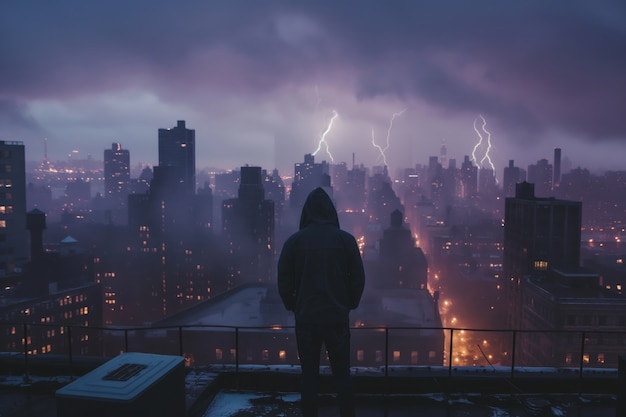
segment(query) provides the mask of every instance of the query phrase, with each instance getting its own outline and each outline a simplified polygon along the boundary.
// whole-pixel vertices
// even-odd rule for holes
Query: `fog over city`
[[[294,323],[276,292],[276,263],[286,238],[298,229],[301,210],[308,193],[320,186],[333,198],[341,227],[355,236],[364,264],[367,281],[362,303],[350,316],[351,327],[363,330],[355,340],[354,359],[361,364],[382,364],[382,327],[404,326],[387,355],[395,364],[481,366],[510,363],[517,347],[519,364],[571,366],[578,360],[600,367],[616,364],[619,335],[626,327],[626,302],[623,297],[626,226],[626,25],[626,3],[617,0],[507,3],[485,0],[440,2],[349,0],[340,2],[228,1],[45,2],[33,1],[0,4],[0,322],[10,337],[0,349],[38,354],[60,351],[66,342],[62,330],[41,332],[22,350],[16,323],[80,327],[74,335],[82,354],[119,352],[120,336],[89,335],[90,328],[113,326],[192,326],[214,320],[227,327],[249,323],[281,332]],[[264,329],[252,331],[244,362],[296,361],[294,341]],[[188,363],[229,363],[240,348],[190,329],[201,350],[183,352]],[[580,352],[580,339],[554,336],[560,332],[581,332],[591,349]],[[509,338],[516,331],[546,332],[539,337]],[[585,334],[599,329],[610,337],[586,338]]]
[[[118,142],[131,151],[133,164],[157,165],[153,140],[156,127],[168,127],[172,120],[185,119],[197,132],[197,166],[230,169],[249,163],[286,172],[304,154],[314,152],[333,115],[338,115],[317,160],[340,162],[380,163],[379,145],[385,148],[389,171],[423,162],[446,142],[450,158],[463,159],[480,140],[473,127],[483,116],[492,141],[490,155],[498,172],[514,157],[522,166],[550,156],[553,148],[560,147],[571,164],[596,171],[621,168],[626,150],[626,79],[625,29],[626,7],[622,1],[519,2],[471,1],[434,2],[392,1],[293,2],[275,1],[183,2],[125,2],[117,0],[96,3],[67,0],[59,1],[4,2],[0,8],[0,140],[22,140],[27,146],[27,160],[42,160],[47,140],[47,157],[54,162],[69,157],[98,159],[107,144]],[[391,118],[401,112],[394,120],[393,133],[386,141]]]

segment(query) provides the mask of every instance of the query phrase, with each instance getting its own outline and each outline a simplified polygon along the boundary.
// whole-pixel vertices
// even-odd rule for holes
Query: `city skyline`
[[[563,158],[593,171],[625,169],[622,159],[626,149],[626,122],[621,113],[626,103],[625,6],[618,1],[552,3],[530,2],[503,5],[487,1],[467,3],[359,2],[300,4],[236,1],[227,4],[159,2],[148,7],[116,1],[93,5],[68,0],[52,5],[45,2],[13,3],[0,5],[0,47],[3,57],[0,85],[0,139],[25,142],[27,160],[42,160],[47,137],[49,160],[62,160],[75,149],[80,157],[99,159],[112,142],[130,151],[131,164],[157,165],[157,129],[174,127],[179,119],[196,131],[196,166],[230,169],[249,164],[290,172],[305,153],[316,153],[316,161],[355,162],[369,166],[381,164],[381,148],[391,170],[426,162],[429,155],[438,155],[443,142],[458,165],[479,143],[478,133],[491,134],[491,154],[499,177],[510,158],[523,168],[541,158],[552,159],[553,148],[563,148]],[[329,150],[319,142],[324,134]]]

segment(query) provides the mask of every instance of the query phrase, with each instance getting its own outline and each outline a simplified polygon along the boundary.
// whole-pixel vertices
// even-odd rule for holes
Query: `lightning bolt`
[[[378,149],[381,154],[377,160],[378,161],[382,157],[385,166],[387,166],[386,160],[386,156],[385,152],[389,149],[390,145],[390,141],[391,133],[393,127],[393,123],[395,119],[403,114],[407,109],[405,108],[399,112],[393,113],[391,118],[389,122],[389,125],[387,130],[386,143],[385,147],[383,148],[376,144],[374,138],[374,133],[372,130],[372,142],[374,146]]]
[[[391,131],[393,127],[393,122],[395,118],[400,116],[407,110],[406,108],[401,111],[393,114],[390,120],[388,130],[387,129],[386,145],[384,149],[382,150],[386,151],[389,148],[390,144],[390,139]]]
[[[371,134],[372,136],[372,145],[376,148],[377,148],[380,153],[380,157],[382,157],[384,165],[387,166],[386,156],[383,149],[378,145],[376,144],[375,139],[374,129],[372,128]]]
[[[483,132],[487,134],[487,148],[484,156],[481,160],[481,164],[486,160],[487,160],[491,168],[494,172],[495,174],[495,167],[493,163],[489,154],[490,151],[492,146],[491,141],[491,134],[486,128],[486,121],[482,115],[480,115],[480,119],[481,118],[483,122],[482,127]]]
[[[326,136],[331,130],[335,119],[339,116],[337,112],[333,109],[333,116],[330,120],[327,127],[320,137],[317,148],[312,154],[314,157],[321,149],[322,145],[324,143],[326,152],[329,156],[332,162],[334,162],[333,157],[329,150],[328,142],[326,140]]]
[[[482,144],[483,138],[476,126],[476,123],[477,119],[474,119],[473,127],[475,131],[479,138],[478,142],[474,147],[472,151],[472,160],[478,167],[479,163],[476,157],[476,152],[478,149]]]
[[[485,118],[481,115],[478,115],[482,121],[482,125],[481,126],[482,132],[486,134],[486,138],[487,144],[486,148],[485,153],[482,159],[478,162],[476,158],[476,151],[482,144],[484,138],[477,128],[476,125],[477,119],[474,119],[474,123],[473,126],[475,131],[479,137],[479,142],[475,146],[472,152],[472,157],[474,162],[481,167],[483,167],[484,161],[487,161],[494,174],[494,177],[496,177],[496,169],[494,164],[490,156],[490,152],[492,147],[491,138],[491,134],[486,127],[487,123]],[[496,185],[498,182],[497,177],[496,179]]]

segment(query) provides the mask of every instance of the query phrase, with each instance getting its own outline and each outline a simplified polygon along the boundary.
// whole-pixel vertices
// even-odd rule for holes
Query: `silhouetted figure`
[[[296,337],[302,372],[301,403],[304,417],[318,416],[318,385],[321,347],[323,343],[328,354],[333,375],[337,385],[341,417],[355,416],[354,397],[350,372],[350,336],[349,311],[358,307],[364,287],[365,278],[361,256],[355,238],[347,232],[340,229],[337,213],[330,197],[323,189],[318,187],[309,194],[303,207],[300,222],[300,230],[291,236],[285,243],[278,262],[278,286],[280,295],[287,310],[295,312]]]

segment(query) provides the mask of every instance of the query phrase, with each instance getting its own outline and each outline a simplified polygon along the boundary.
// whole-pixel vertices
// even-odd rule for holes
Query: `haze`
[[[592,170],[623,169],[626,150],[626,24],[626,5],[623,1],[513,2],[483,1],[416,2],[351,0],[339,2],[233,1],[121,1],[91,2],[66,0],[58,1],[2,2],[0,15],[0,139],[24,141],[28,160],[41,160],[44,155],[43,139],[48,138],[48,159],[63,160],[75,149],[80,157],[97,159],[115,141],[131,151],[131,164],[157,165],[156,129],[173,127],[175,120],[186,120],[189,127],[196,130],[197,167],[235,168],[248,163],[291,173],[293,162],[315,149],[335,110],[339,115],[326,138],[332,157],[322,148],[316,160],[355,162],[373,166],[381,155],[372,142],[372,133],[384,146],[392,114],[407,110],[395,119],[386,154],[390,170],[426,162],[445,142],[449,157],[461,161],[479,141],[472,124],[484,116],[492,138],[491,154],[498,174],[510,158],[522,167],[542,157],[550,158],[554,147],[560,147],[573,166],[583,166]]]

